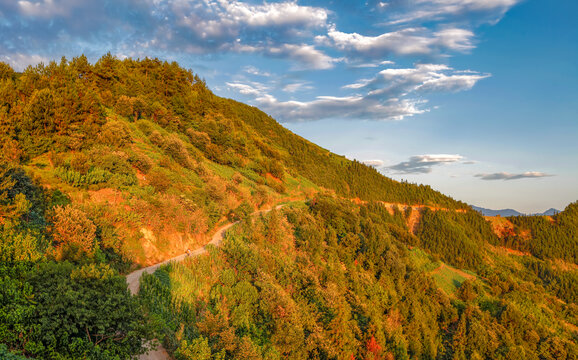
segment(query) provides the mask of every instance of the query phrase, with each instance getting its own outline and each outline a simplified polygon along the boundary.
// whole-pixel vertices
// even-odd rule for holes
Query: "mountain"
[[[483,208],[472,205],[471,206],[472,208],[480,213],[485,216],[503,216],[501,217],[518,216],[523,215],[523,214],[513,209],[507,209],[495,210]]]
[[[116,59],[108,53],[93,65],[83,56],[28,68],[20,74],[0,62],[0,357],[51,359],[131,359],[143,353],[154,338],[176,359],[359,359],[542,358],[573,359],[578,356],[576,338],[578,291],[578,202],[551,218],[533,216],[486,219],[467,205],[425,186],[391,180],[370,167],[334,154],[292,133],[259,109],[214,95],[198,75],[175,64],[153,59]],[[126,274],[206,245],[217,229],[229,228],[198,257],[181,256],[182,262],[164,264],[152,274],[143,275],[137,297],[127,292]]]
[[[499,216],[503,217],[518,216],[522,216],[527,215],[517,211],[513,209],[506,209],[496,210],[488,209],[471,205],[472,208],[480,213],[485,216]],[[551,216],[560,213],[560,210],[555,209],[551,208],[541,213],[530,214],[533,216]]]
[[[541,215],[552,216],[557,214],[561,212],[562,211],[552,208],[549,209],[540,214],[534,214],[537,215]]]

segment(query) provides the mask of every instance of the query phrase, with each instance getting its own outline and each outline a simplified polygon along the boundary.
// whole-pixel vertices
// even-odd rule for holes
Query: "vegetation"
[[[108,265],[94,264],[80,266],[69,263],[42,262],[37,264],[21,264],[11,267],[3,264],[0,268],[0,342],[5,344],[12,350],[29,356],[47,359],[76,359],[80,358],[103,359],[127,359],[136,354],[144,352],[142,340],[152,337],[139,304],[127,291],[125,279],[114,272]]]
[[[432,211],[426,208],[422,214],[421,219],[416,236],[420,239],[418,246],[428,250],[450,264],[461,268],[465,268],[474,270],[483,264],[483,258],[484,242],[495,244],[497,240],[495,235],[492,231],[491,226],[476,212],[471,211],[463,213],[443,211]]]
[[[425,186],[397,182],[358,162],[345,159],[296,136],[256,108],[215,96],[199,76],[176,65],[154,59],[120,60],[108,54],[92,65],[83,56],[28,68],[20,74],[0,62],[0,358],[79,359],[130,359],[145,351],[147,341],[158,337],[177,359],[306,359],[471,359],[577,359],[577,266],[578,202],[552,218],[512,218],[513,231],[495,235],[490,225],[469,207]],[[208,255],[165,267],[143,279],[139,297],[130,297],[122,274],[201,246],[219,225],[237,221],[220,248],[210,248]],[[290,200],[294,205],[255,219],[250,213]],[[529,253],[505,253],[504,247]]]
[[[578,201],[568,205],[565,210],[551,217],[543,216],[521,216],[508,218],[515,226],[513,233],[504,234],[503,241],[504,245],[514,248],[518,250],[531,252],[535,256],[541,259],[551,259],[558,258],[578,265]]]
[[[142,341],[152,338],[142,307],[127,291],[126,281],[110,264],[115,265],[113,252],[107,254],[106,244],[102,240],[102,228],[97,227],[82,210],[69,205],[70,200],[58,190],[46,190],[39,186],[20,169],[4,166],[0,170],[0,324],[0,357],[18,359],[17,353],[30,357],[46,359],[126,359],[145,351]]]
[[[493,266],[482,269],[481,274],[467,273],[445,266],[438,272],[439,262],[422,253],[416,258],[403,242],[397,239],[393,230],[402,227],[400,213],[392,215],[378,204],[357,205],[333,198],[319,197],[309,203],[308,207],[288,209],[240,224],[229,233],[222,247],[212,249],[208,255],[165,267],[144,279],[140,294],[150,310],[164,323],[164,342],[178,359],[232,359],[248,357],[254,359],[294,358],[343,359],[413,358],[420,359],[572,359],[577,357],[576,334],[568,324],[577,324],[575,303],[559,303],[552,292],[523,277],[527,272],[508,268],[511,258],[496,257]],[[476,220],[464,231],[473,231]],[[497,278],[484,279],[487,274]]]

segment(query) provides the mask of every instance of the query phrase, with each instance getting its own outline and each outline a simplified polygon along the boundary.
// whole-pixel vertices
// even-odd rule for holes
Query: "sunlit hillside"
[[[2,155],[8,173],[38,189],[39,196],[56,197],[60,205],[73,207],[77,213],[95,220],[100,237],[91,253],[100,250],[128,261],[143,264],[152,263],[201,244],[217,223],[237,217],[241,213],[291,199],[305,199],[323,188],[343,197],[414,204],[441,204],[448,207],[465,206],[426,187],[396,182],[380,175],[373,169],[331,153],[291,133],[258,109],[213,95],[199,76],[176,65],[150,59],[121,61],[107,54],[92,66],[84,57],[29,68],[18,74],[5,64],[1,65],[0,112]],[[64,258],[62,246],[54,242],[41,245],[40,254],[50,249],[60,259]],[[16,259],[37,256],[13,253]]]
[[[176,359],[576,359],[578,355],[578,242],[577,203],[555,216],[486,219],[466,205],[425,186],[391,180],[370,167],[334,154],[296,135],[257,108],[214,95],[200,76],[175,64],[152,59],[118,59],[108,54],[92,65],[83,56],[28,68],[20,73],[0,62],[0,358],[75,359],[128,359],[140,355],[154,338]],[[218,246],[208,246],[208,252],[164,267],[142,278],[139,296],[128,293],[125,274],[202,247],[226,224],[232,225]]]

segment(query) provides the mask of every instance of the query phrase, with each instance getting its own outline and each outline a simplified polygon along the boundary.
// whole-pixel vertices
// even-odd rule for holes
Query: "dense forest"
[[[540,282],[529,279],[517,260],[484,250],[483,244],[472,252],[481,263],[486,255],[492,259],[491,263],[470,265],[481,271],[465,273],[434,259],[438,257],[461,263],[452,257],[451,244],[442,244],[432,249],[431,255],[407,247],[395,234],[405,226],[402,212],[391,214],[378,204],[357,205],[333,198],[319,197],[302,206],[284,209],[256,219],[249,218],[229,233],[222,248],[214,248],[208,256],[165,267],[144,279],[140,295],[149,310],[164,323],[164,343],[174,351],[176,359],[414,359],[575,359],[578,355],[576,325],[576,299],[568,299],[568,303],[556,299],[556,290],[543,288]],[[441,212],[439,220],[453,236],[461,236],[454,227],[460,222],[464,233],[475,233],[482,223]]]
[[[503,239],[504,244],[518,250],[531,252],[535,256],[541,259],[548,259],[559,258],[578,265],[578,201],[571,204],[562,212],[551,217],[547,216],[525,216],[509,217],[508,220],[514,224],[514,231],[504,234]]]
[[[108,54],[92,65],[84,56],[31,67],[20,73],[0,62],[0,359],[130,359],[146,351],[151,339],[158,339],[176,359],[276,359],[280,358],[355,359],[576,359],[578,282],[578,202],[554,217],[526,217],[501,219],[510,223],[509,231],[499,231],[471,208],[426,186],[397,182],[380,175],[375,169],[334,154],[294,134],[256,108],[214,95],[196,73],[157,59],[118,59]],[[130,296],[124,275],[142,266],[153,264],[205,244],[218,226],[237,221],[220,248],[212,247],[207,255],[165,267],[142,279],[140,296]],[[268,215],[250,216],[255,210],[272,208],[280,203],[287,206]]]

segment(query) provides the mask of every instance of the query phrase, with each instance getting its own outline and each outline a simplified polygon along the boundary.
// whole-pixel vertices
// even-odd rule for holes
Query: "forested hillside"
[[[333,198],[320,197],[302,207],[286,208],[254,220],[249,218],[230,233],[222,247],[213,249],[209,255],[166,267],[145,278],[140,295],[151,312],[164,323],[162,339],[178,360],[199,359],[500,359],[575,359],[578,355],[576,298],[558,299],[556,288],[543,288],[542,282],[525,269],[526,260],[495,252],[479,237],[491,230],[479,214],[458,216],[442,211],[433,216],[439,233],[447,230],[448,241],[432,247],[428,241],[435,239],[430,230],[423,228],[417,243],[423,243],[431,255],[406,245],[408,241],[416,241],[407,232],[403,213],[397,212],[392,215],[379,203],[359,205]],[[452,248],[470,244],[476,244],[462,256],[454,257]],[[457,266],[463,264],[476,271],[465,272],[440,262],[439,257]],[[461,244],[449,244],[463,236]],[[473,234],[479,236],[469,241],[466,236]]]
[[[578,265],[578,201],[568,205],[564,211],[552,216],[525,216],[509,217],[508,220],[514,224],[514,228],[512,232],[504,233],[502,241],[507,245],[517,250],[526,251],[541,259],[553,259],[558,258]]]
[[[202,80],[190,71],[159,60],[122,60],[106,55],[92,66],[84,56],[29,68],[18,74],[5,64],[0,65],[0,136],[4,173],[30,176],[37,185],[59,192],[69,199],[76,215],[97,218],[95,226],[102,234],[101,248],[109,249],[130,262],[150,263],[203,242],[203,238],[220,220],[237,216],[234,212],[244,212],[286,199],[305,198],[324,188],[344,197],[412,204],[435,204],[453,208],[467,207],[425,186],[396,182],[381,175],[372,168],[331,153],[291,133],[258,109],[213,95]],[[161,238],[171,240],[163,244]]]
[[[129,359],[143,352],[148,341],[157,337],[177,359],[306,359],[470,358],[576,359],[577,320],[576,203],[553,218],[511,218],[513,231],[504,236],[466,205],[423,185],[395,182],[367,166],[332,153],[288,131],[261,110],[213,94],[199,76],[174,64],[153,59],[121,60],[107,54],[93,65],[83,56],[28,68],[21,74],[0,62],[0,358],[77,359]],[[157,263],[205,244],[218,226],[237,221],[220,248],[180,265],[170,265],[145,278],[138,298],[128,294],[124,275],[140,267]],[[255,218],[248,214],[285,203],[284,210]]]

